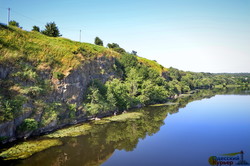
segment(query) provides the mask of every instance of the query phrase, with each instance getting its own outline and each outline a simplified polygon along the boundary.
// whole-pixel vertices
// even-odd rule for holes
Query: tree
[[[108,43],[107,46],[109,48],[120,48],[120,46],[116,43],[111,43],[113,44]]]
[[[41,32],[44,33],[42,34],[52,37],[57,37],[61,36],[58,28],[55,23],[56,22],[50,22],[51,23],[47,23],[45,26],[45,30]]]
[[[103,46],[103,41],[98,37],[96,37],[94,43],[95,41],[96,46],[97,45]]]
[[[137,51],[132,50],[131,54],[136,55],[137,55]]]
[[[19,23],[13,20],[12,19],[9,23],[10,27],[11,26],[19,27]]]
[[[122,54],[126,52],[123,48],[122,48],[116,43],[111,43],[113,44],[108,43],[107,46],[107,47],[112,49],[117,52]]]
[[[40,32],[40,28],[39,27],[34,25],[32,31],[35,31]]]

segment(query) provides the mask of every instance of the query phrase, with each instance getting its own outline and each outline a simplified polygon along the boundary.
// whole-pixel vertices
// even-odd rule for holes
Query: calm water
[[[74,166],[78,165],[129,166],[163,165],[176,166],[204,166],[209,165],[208,158],[212,156],[243,151],[245,152],[244,159],[250,163],[250,93],[246,91],[237,92],[237,94],[229,94],[215,95],[210,90],[187,98],[178,99],[178,105],[172,105],[161,107],[149,107],[136,110],[144,112],[147,115],[142,119],[135,121],[131,121],[101,125],[96,125],[91,133],[87,135],[74,138],[63,138],[64,145],[52,148],[36,154],[25,160],[11,162],[4,164],[17,165],[40,165],[44,166],[51,165],[67,165]]]

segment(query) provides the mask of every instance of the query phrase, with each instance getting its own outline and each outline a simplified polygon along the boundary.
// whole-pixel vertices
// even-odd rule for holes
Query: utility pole
[[[81,41],[81,29],[80,31],[80,43]]]
[[[9,25],[10,19],[10,8],[8,8],[8,20],[7,24]]]

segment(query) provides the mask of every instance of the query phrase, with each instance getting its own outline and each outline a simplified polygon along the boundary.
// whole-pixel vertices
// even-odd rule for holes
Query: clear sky
[[[173,67],[187,71],[204,72],[250,72],[250,0],[36,0],[0,0],[0,22],[7,23],[7,8],[11,7],[11,20],[16,20],[26,30],[31,30],[33,25],[37,25],[43,30],[45,23],[54,21],[58,26],[63,37],[69,38],[73,40],[79,41],[80,28],[82,31],[82,42],[86,42],[93,43],[96,36],[100,37],[104,41],[105,47],[107,43],[117,43],[129,52],[133,50],[137,51],[138,55],[158,62],[166,67]]]

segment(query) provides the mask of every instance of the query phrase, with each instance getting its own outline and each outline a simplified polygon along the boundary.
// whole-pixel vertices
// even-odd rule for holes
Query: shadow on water
[[[9,161],[0,163],[2,165],[23,165],[27,166],[32,165],[41,165],[45,166],[54,165],[100,165],[106,161],[107,159],[111,157],[115,150],[133,151],[140,140],[153,135],[159,131],[161,126],[164,125],[164,119],[170,114],[177,113],[179,109],[185,107],[190,102],[206,98],[210,98],[217,94],[237,94],[242,95],[250,93],[250,90],[234,89],[226,89],[222,90],[201,90],[191,95],[184,96],[175,100],[173,104],[153,107],[151,106],[139,109],[131,110],[134,111],[143,112],[144,116],[138,120],[131,120],[124,122],[114,122],[103,124],[95,124],[89,134],[77,137],[72,137],[60,138],[64,145],[51,148],[36,154],[27,159],[23,160]]]

